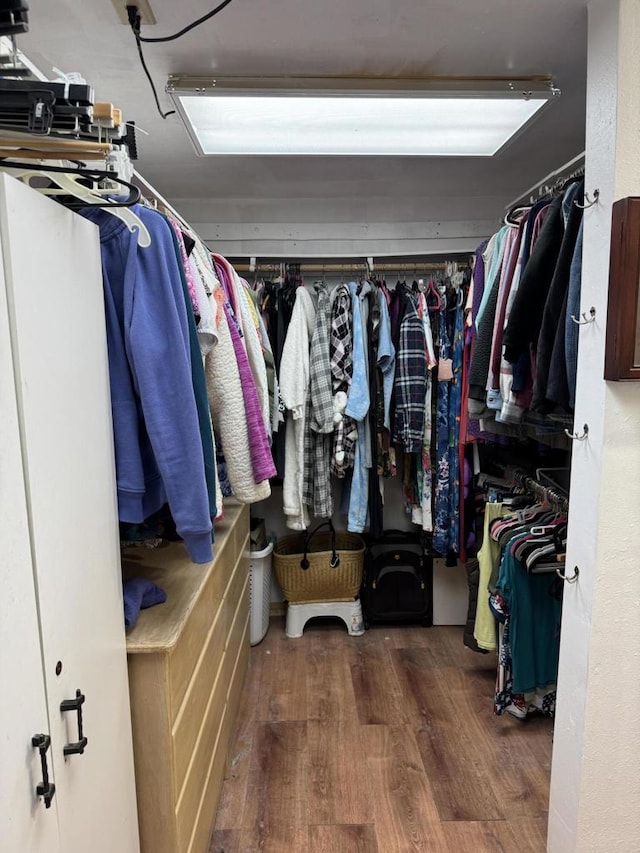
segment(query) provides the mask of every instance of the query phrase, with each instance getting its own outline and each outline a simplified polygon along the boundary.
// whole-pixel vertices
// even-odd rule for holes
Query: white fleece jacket
[[[279,378],[281,396],[287,411],[285,446],[285,472],[283,484],[283,507],[288,527],[295,530],[304,530],[309,526],[310,520],[307,508],[303,501],[304,473],[304,448],[305,414],[309,383],[309,349],[315,321],[315,305],[311,294],[302,286],[297,289],[295,302],[282,353]]]

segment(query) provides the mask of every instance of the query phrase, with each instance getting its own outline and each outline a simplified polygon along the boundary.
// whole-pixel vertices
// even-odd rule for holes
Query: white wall
[[[640,848],[640,713],[640,572],[638,568],[638,545],[640,530],[640,386],[603,381],[611,206],[617,198],[640,193],[640,170],[638,158],[640,99],[637,59],[640,49],[640,7],[636,0],[595,0],[589,6],[589,41],[586,190],[600,189],[601,203],[585,213],[584,259],[581,311],[596,306],[597,323],[581,327],[575,426],[589,425],[589,440],[574,445],[567,567],[579,566],[579,583],[565,586],[557,714],[554,739],[548,849],[552,853],[636,853]]]
[[[438,254],[472,252],[481,241],[497,229],[505,202],[492,197],[471,197],[464,203],[459,199],[426,197],[408,198],[402,201],[356,195],[347,201],[339,198],[214,199],[175,199],[175,205],[212,249],[230,257],[242,256],[263,258],[359,256]]]

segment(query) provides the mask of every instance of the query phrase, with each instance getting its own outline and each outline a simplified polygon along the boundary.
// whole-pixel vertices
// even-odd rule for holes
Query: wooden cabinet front
[[[226,768],[231,736],[249,656],[249,560],[248,556],[249,508],[233,503],[225,504],[225,519],[216,525],[215,558],[209,565],[191,564],[182,543],[151,551],[133,548],[124,553],[125,577],[147,577],[167,592],[167,603],[143,611],[127,642],[141,847],[143,853],[206,853]]]

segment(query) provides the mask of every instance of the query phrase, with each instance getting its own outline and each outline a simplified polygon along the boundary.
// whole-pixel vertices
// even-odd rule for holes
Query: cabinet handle
[[[51,743],[50,735],[37,734],[32,737],[32,746],[38,749],[40,755],[43,781],[36,786],[36,793],[43,798],[46,808],[50,808],[55,792],[55,784],[50,782],[49,778],[47,758],[46,754]]]
[[[65,756],[77,754],[82,755],[88,742],[87,738],[83,735],[83,727],[82,706],[85,701],[85,697],[82,693],[80,689],[76,689],[76,698],[62,701],[60,707],[61,712],[77,711],[78,737],[78,741],[67,743],[62,750]]]

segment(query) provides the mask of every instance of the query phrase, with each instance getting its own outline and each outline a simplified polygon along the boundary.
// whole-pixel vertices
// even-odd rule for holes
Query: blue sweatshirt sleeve
[[[144,421],[177,530],[195,563],[205,563],[212,559],[212,525],[209,509],[202,446],[191,369],[188,324],[180,274],[169,227],[157,212],[138,207],[137,212],[149,230],[152,242],[148,248],[137,247],[136,263],[131,272],[135,276],[125,321],[125,333],[131,369],[140,399]]]

